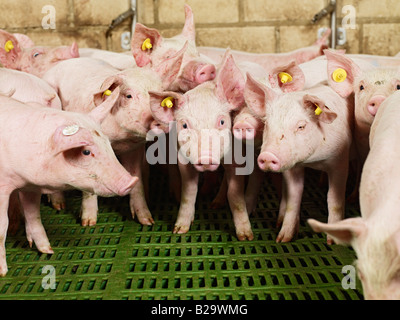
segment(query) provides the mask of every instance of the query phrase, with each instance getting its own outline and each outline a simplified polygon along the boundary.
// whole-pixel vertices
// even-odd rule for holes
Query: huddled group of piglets
[[[290,242],[298,232],[305,171],[307,167],[327,173],[329,187],[327,196],[328,224],[309,219],[309,223],[315,231],[328,233],[328,243],[352,244],[358,256],[358,272],[367,298],[400,298],[400,215],[396,205],[400,205],[400,196],[395,193],[400,171],[396,164],[400,157],[396,141],[400,139],[400,86],[400,58],[346,54],[342,51],[329,49],[326,45],[330,29],[313,46],[282,54],[258,54],[196,46],[194,18],[190,7],[185,5],[185,24],[181,33],[173,38],[163,38],[158,31],[137,23],[128,54],[79,47],[74,43],[71,47],[38,47],[27,36],[0,31],[0,61],[4,68],[0,68],[0,181],[0,276],[7,273],[5,242],[8,227],[16,229],[19,215],[24,216],[27,239],[41,252],[53,253],[40,218],[40,200],[42,194],[49,194],[56,210],[65,208],[64,190],[78,189],[83,191],[81,214],[82,226],[96,225],[98,209],[97,196],[130,196],[131,213],[141,224],[150,225],[154,223],[147,201],[149,171],[147,153],[150,133],[172,135],[173,130],[179,162],[167,164],[171,191],[181,203],[173,233],[188,233],[195,216],[195,204],[199,186],[199,174],[204,172],[204,188],[218,184],[219,191],[212,205],[217,209],[227,201],[231,210],[238,240],[254,239],[249,216],[257,205],[257,198],[266,172],[272,173],[273,179],[281,189],[281,201],[277,225],[281,227],[276,242]],[[360,199],[362,217],[344,220],[346,185],[351,167],[358,183],[353,195]],[[252,169],[245,174],[239,173],[243,166],[234,150],[245,146],[247,156],[252,153]]]

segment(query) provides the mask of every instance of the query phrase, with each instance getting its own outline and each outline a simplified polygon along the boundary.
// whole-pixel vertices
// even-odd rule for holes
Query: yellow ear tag
[[[322,113],[323,112],[321,108],[316,104],[314,105],[318,108],[315,110],[315,115],[318,116],[320,116]]]
[[[5,43],[5,47],[4,47],[7,53],[11,51],[13,48],[14,50],[14,46],[11,40],[10,40]]]
[[[152,49],[152,47],[153,47],[150,39],[148,38],[143,42],[142,47],[142,51],[144,51]]]
[[[347,76],[347,72],[343,69],[342,68],[338,68],[333,72],[332,77],[335,82],[340,83],[346,80]]]
[[[280,74],[278,75],[282,84],[285,84],[289,82],[292,82],[293,80],[292,76],[289,74],[284,72],[280,72],[282,73],[278,73]]]
[[[172,108],[174,106],[173,101],[174,98],[172,97],[168,97],[164,99],[161,104],[162,107]]]
[[[109,96],[113,93],[112,92],[111,90],[107,90],[103,93],[103,97],[105,96]]]

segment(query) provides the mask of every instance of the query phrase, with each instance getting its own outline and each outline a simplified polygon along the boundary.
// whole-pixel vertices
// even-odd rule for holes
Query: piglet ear
[[[135,31],[131,43],[131,51],[138,67],[143,67],[147,65],[152,63],[151,55],[154,50],[161,44],[163,39],[160,33],[155,29],[148,28],[138,22],[135,27]]]
[[[32,39],[26,35],[18,33],[14,33],[13,35],[16,39],[18,42],[20,47],[23,48],[31,48],[35,46],[35,45]]]
[[[247,75],[247,79],[244,91],[244,95],[245,101],[248,107],[254,115],[260,118],[264,118],[266,115],[266,109],[278,96],[272,89],[258,82],[248,73]]]
[[[115,75],[108,77],[102,84],[98,92],[96,92],[93,96],[93,100],[94,104],[96,107],[103,103],[106,99],[106,97],[110,95],[115,89],[121,87],[124,83],[124,79],[119,75]]]
[[[309,219],[308,222],[311,227],[314,231],[319,233],[323,232],[327,234],[332,237],[336,244],[350,245],[359,238],[361,234],[367,231],[367,228],[362,218],[352,218],[343,220],[337,223],[328,224],[322,223],[313,219]]]
[[[120,88],[116,87],[110,96],[105,95],[104,97],[105,99],[103,103],[102,103],[94,109],[88,114],[93,120],[99,124],[101,124],[104,120],[108,114],[109,114],[119,98],[120,94]]]
[[[171,57],[163,61],[158,65],[153,67],[153,70],[159,75],[162,80],[162,86],[164,90],[168,90],[170,86],[176,79],[180,71],[182,64],[184,55],[188,47],[188,42],[187,40],[182,49],[175,54]]]
[[[337,114],[329,109],[325,104],[325,102],[318,97],[316,96],[306,94],[303,98],[303,106],[307,109],[308,109],[312,112],[315,119],[315,120],[330,124],[337,118]]]
[[[299,91],[303,89],[305,84],[305,77],[303,72],[299,66],[297,65],[295,61],[293,61],[286,65],[275,67],[277,68],[273,69],[269,75],[269,80],[272,88],[281,88],[282,92],[288,92]]]
[[[11,34],[3,30],[0,30],[0,63],[6,68],[15,69],[19,69],[19,61],[21,57],[22,53],[18,40]]]
[[[189,5],[185,4],[184,8],[185,12],[185,23],[184,27],[182,31],[182,35],[189,41],[191,41],[195,42],[196,35],[195,31],[195,27],[193,11]]]
[[[52,146],[54,156],[58,155],[69,150],[86,146],[89,146],[94,144],[93,138],[89,130],[80,127],[76,123],[71,125],[65,125],[58,127],[53,135],[51,144]]]
[[[169,92],[149,92],[150,98],[150,106],[151,112],[155,120],[163,124],[167,124],[175,119],[175,115],[174,114],[176,110],[180,108],[183,100],[183,96],[175,92]]]
[[[216,94],[219,99],[223,101],[227,101],[230,105],[232,110],[237,110],[245,105],[244,94],[245,83],[245,79],[241,71],[237,66],[231,53],[229,49],[225,53],[222,64],[215,80],[216,84]]]
[[[328,83],[341,97],[346,98],[355,91],[353,86],[355,78],[361,74],[361,70],[351,59],[347,57],[342,53],[336,51],[330,50],[324,50],[325,56],[327,57],[328,65],[327,69],[328,75]]]
[[[14,94],[16,92],[16,88],[13,88],[7,91],[4,91],[4,93],[0,87],[0,94],[7,97],[11,98]]]

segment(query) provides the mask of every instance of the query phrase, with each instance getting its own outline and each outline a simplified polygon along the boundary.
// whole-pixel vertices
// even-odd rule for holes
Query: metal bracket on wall
[[[345,45],[347,41],[347,33],[345,28],[340,27],[336,29],[336,45],[341,46]],[[320,39],[325,33],[327,29],[326,27],[322,27],[324,28],[319,28],[317,34],[317,38]]]
[[[112,21],[106,32],[107,48],[108,51],[110,48],[109,39],[111,35],[112,30],[116,27],[121,24],[126,20],[132,17],[133,20],[132,25],[132,34],[133,34],[136,23],[137,11],[137,5],[136,0],[131,0],[131,8],[125,12],[121,14],[116,18]],[[121,36],[121,45],[122,49],[126,50],[130,50],[130,46],[131,32],[124,32]]]

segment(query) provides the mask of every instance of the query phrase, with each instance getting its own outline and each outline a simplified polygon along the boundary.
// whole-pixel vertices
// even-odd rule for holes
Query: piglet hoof
[[[150,212],[147,211],[147,212],[136,211],[136,215],[138,220],[140,224],[145,225],[146,225],[150,226],[155,224],[155,222]],[[132,213],[132,217],[134,218],[135,217],[135,213]]]
[[[63,193],[59,192],[57,193],[51,194],[49,197],[52,205],[55,210],[60,211],[65,209],[66,208],[65,199]]]
[[[0,265],[0,277],[5,277],[7,274],[8,270],[7,265]]]
[[[175,225],[174,228],[173,233],[176,234],[185,234],[189,231],[190,227],[190,225]]]
[[[81,212],[81,225],[85,227],[90,226],[95,226],[97,223],[97,217],[98,213],[97,210],[86,210]]]
[[[296,228],[288,228],[284,226],[283,226],[281,230],[276,239],[276,243],[287,243],[293,240],[293,238],[297,235],[297,231]]]
[[[335,244],[334,240],[329,236],[327,236],[327,244],[330,246]]]
[[[97,223],[97,218],[93,219],[94,218],[90,218],[84,219],[82,217],[81,225],[85,227],[90,226],[95,226]]]
[[[254,240],[254,236],[252,231],[251,229],[249,230],[237,230],[236,233],[237,237],[239,241],[250,241]]]
[[[39,252],[46,254],[54,254],[54,252],[50,246],[47,246],[43,247],[39,247],[37,248]]]

